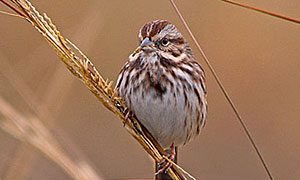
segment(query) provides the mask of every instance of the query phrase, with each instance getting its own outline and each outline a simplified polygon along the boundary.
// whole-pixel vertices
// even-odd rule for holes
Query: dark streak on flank
[[[196,131],[198,135],[200,132],[200,123],[202,124],[202,122],[201,122],[200,121],[200,113],[199,109],[195,110],[197,111],[197,130]],[[202,121],[202,118],[201,120]]]
[[[202,103],[200,95],[196,87],[194,87],[194,91],[197,97],[198,101],[200,104],[201,106],[202,104]]]
[[[124,86],[125,88],[126,89],[128,85],[129,81],[130,73],[129,73],[126,78]]]
[[[184,128],[188,127],[187,126],[187,116],[185,116],[184,123]]]
[[[121,76],[119,80],[116,85],[117,89],[119,89],[122,81],[123,81],[124,75],[124,71],[122,70],[121,74],[120,72]]]
[[[205,123],[204,118],[204,114],[202,112],[201,116],[201,120],[200,123],[204,128]],[[204,125],[202,125],[202,124],[203,124]]]
[[[188,100],[187,95],[185,90],[184,92],[184,96],[185,108],[187,106]]]

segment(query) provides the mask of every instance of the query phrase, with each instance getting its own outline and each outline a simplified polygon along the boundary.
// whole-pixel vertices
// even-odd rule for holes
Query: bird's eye
[[[169,44],[169,40],[166,38],[165,38],[161,40],[161,43],[163,46],[167,46]]]

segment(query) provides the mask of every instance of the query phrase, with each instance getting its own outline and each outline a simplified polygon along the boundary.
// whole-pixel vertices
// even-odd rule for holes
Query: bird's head
[[[169,55],[176,57],[180,56],[183,53],[191,53],[189,46],[182,35],[174,25],[169,22],[165,20],[155,20],[145,24],[140,30],[139,33],[139,40],[140,42],[139,49],[144,52],[151,52],[166,53]]]

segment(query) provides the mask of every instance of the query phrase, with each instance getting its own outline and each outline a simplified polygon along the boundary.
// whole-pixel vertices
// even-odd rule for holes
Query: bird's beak
[[[142,50],[144,51],[149,50],[149,51],[153,48],[150,46],[154,46],[154,43],[147,37],[146,37],[135,50],[133,53],[133,55],[134,55]]]
[[[147,37],[141,42],[140,46],[141,48],[154,45],[154,43]]]

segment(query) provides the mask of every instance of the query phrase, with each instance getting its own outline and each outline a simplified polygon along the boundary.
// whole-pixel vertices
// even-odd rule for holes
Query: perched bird
[[[189,45],[182,35],[174,25],[165,20],[156,20],[147,23],[141,28],[138,35],[140,43],[138,49],[132,53],[120,72],[117,82],[116,87],[117,92],[124,100],[129,109],[148,130],[163,148],[170,148],[170,158],[175,158],[175,147],[185,144],[200,133],[205,124],[207,113],[206,91],[204,71],[196,61]]]

